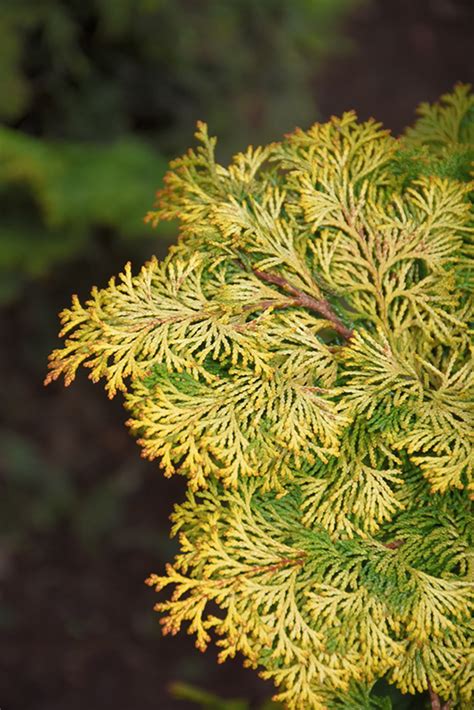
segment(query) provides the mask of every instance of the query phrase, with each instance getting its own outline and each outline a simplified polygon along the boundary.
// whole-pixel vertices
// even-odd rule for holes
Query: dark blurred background
[[[157,464],[144,463],[126,430],[119,396],[112,402],[82,374],[71,388],[42,386],[48,353],[57,345],[57,312],[69,303],[72,292],[85,297],[93,284],[102,285],[130,259],[137,268],[151,253],[163,255],[176,234],[175,224],[153,231],[141,219],[151,205],[169,159],[192,145],[195,120],[205,119],[218,137],[222,160],[249,144],[278,139],[282,133],[354,107],[362,119],[373,115],[396,133],[413,120],[416,103],[434,100],[457,81],[472,82],[473,0],[0,0],[0,321],[3,403],[0,430],[0,703],[1,710],[184,710],[195,706],[168,690],[177,681],[226,697],[243,697],[245,702],[224,707],[259,708],[272,690],[237,660],[218,667],[214,649],[200,655],[189,636],[162,638],[153,606],[155,594],[142,584],[149,572],[161,570],[176,548],[168,533],[171,505],[183,496],[183,480],[163,480]],[[397,708],[423,707],[423,701],[398,700]]]

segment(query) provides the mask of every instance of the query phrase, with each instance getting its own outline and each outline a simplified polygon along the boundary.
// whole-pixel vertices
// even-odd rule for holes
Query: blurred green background
[[[177,234],[174,224],[154,231],[143,223],[170,158],[190,147],[196,119],[204,119],[218,138],[222,160],[249,144],[277,139],[285,132],[354,107],[362,119],[374,115],[397,133],[413,119],[415,105],[449,90],[456,81],[472,82],[473,3],[469,0],[0,0],[0,364],[4,394],[0,430],[0,707],[6,710],[99,710],[183,710],[199,706],[217,710],[264,708],[273,689],[236,661],[217,667],[214,649],[199,655],[190,637],[162,638],[152,607],[155,595],[142,584],[149,572],[161,570],[176,548],[168,536],[168,514],[184,492],[182,480],[163,480],[156,465],[143,463],[123,424],[125,417],[118,400],[111,402],[82,375],[69,391],[58,385],[43,389],[47,355],[57,343],[57,312],[68,303],[73,292],[85,297],[93,284],[102,285],[130,259],[137,267],[152,253],[163,255]],[[394,709],[423,708],[426,699],[393,696]],[[381,684],[379,696],[389,691]]]

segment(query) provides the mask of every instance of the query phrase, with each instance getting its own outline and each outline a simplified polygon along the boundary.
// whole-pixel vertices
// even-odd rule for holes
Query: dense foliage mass
[[[405,693],[429,691],[434,703],[450,702],[452,708],[470,708],[473,694],[471,610],[473,601],[472,496],[473,488],[473,378],[470,344],[472,309],[472,224],[469,177],[474,139],[474,99],[462,85],[435,106],[421,105],[419,121],[399,140],[372,120],[361,124],[352,112],[289,135],[280,143],[239,153],[228,167],[218,164],[205,124],[198,125],[199,147],[173,163],[149,222],[178,218],[182,224],[179,241],[162,264],[153,259],[135,276],[130,266],[105,289],[95,289],[85,305],[76,298],[62,314],[64,347],[52,353],[49,380],[62,376],[71,383],[80,364],[87,366],[94,381],[104,378],[110,397],[122,390],[145,456],[159,460],[167,476],[179,472],[189,480],[187,500],[175,509],[173,533],[179,535],[181,551],[164,575],[151,575],[149,584],[174,589],[170,598],[157,604],[166,632],[176,633],[186,621],[201,650],[217,635],[221,661],[239,652],[278,687],[277,698],[291,708],[379,708],[369,690],[382,676]]]

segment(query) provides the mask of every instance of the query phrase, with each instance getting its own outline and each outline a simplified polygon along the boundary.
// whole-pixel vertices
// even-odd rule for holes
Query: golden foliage
[[[199,147],[173,162],[149,222],[178,218],[181,224],[180,240],[163,263],[152,260],[134,277],[130,266],[82,305],[77,298],[62,314],[64,347],[52,353],[48,381],[63,374],[68,385],[82,363],[94,381],[104,377],[109,395],[124,391],[131,425],[147,457],[159,459],[166,476],[180,471],[189,481],[187,501],[173,515],[182,550],[165,575],[151,575],[149,584],[174,589],[171,598],[158,604],[165,631],[175,634],[186,622],[202,650],[217,634],[221,660],[240,653],[278,686],[277,698],[291,708],[371,708],[370,687],[384,675],[404,692],[432,691],[468,709],[473,695],[470,619],[474,578],[472,530],[474,385],[470,340],[472,329],[472,188],[466,167],[472,146],[473,99],[467,87],[460,86],[434,106],[421,106],[419,122],[399,141],[373,121],[360,124],[353,112],[288,136],[282,142],[238,154],[227,168],[215,162],[215,142],[204,124],[198,124]],[[210,601],[221,609],[219,616],[207,607]]]

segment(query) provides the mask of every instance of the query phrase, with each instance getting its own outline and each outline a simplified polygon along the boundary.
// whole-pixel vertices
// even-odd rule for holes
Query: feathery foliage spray
[[[246,150],[226,168],[215,161],[215,141],[202,123],[198,127],[199,147],[173,162],[149,222],[178,218],[181,225],[179,241],[162,263],[153,259],[135,276],[129,266],[103,290],[95,288],[84,306],[77,298],[61,315],[65,345],[51,355],[49,381],[62,374],[69,385],[81,363],[90,369],[91,380],[105,379],[109,396],[121,390],[145,456],[158,459],[167,477],[177,472],[188,478],[187,499],[173,513],[173,533],[179,536],[181,552],[163,574],[150,576],[149,585],[174,588],[170,598],[157,604],[165,632],[176,633],[186,621],[201,650],[216,636],[222,661],[238,652],[278,687],[276,698],[292,709],[372,708],[371,687],[382,676],[405,693],[429,691],[433,707],[472,708],[473,685],[471,619],[474,569],[470,496],[473,492],[473,381],[469,324],[472,318],[472,220],[469,179],[474,139],[474,98],[461,84],[434,106],[421,105],[419,121],[398,140],[374,121],[359,123],[353,112],[289,135],[280,143]]]

